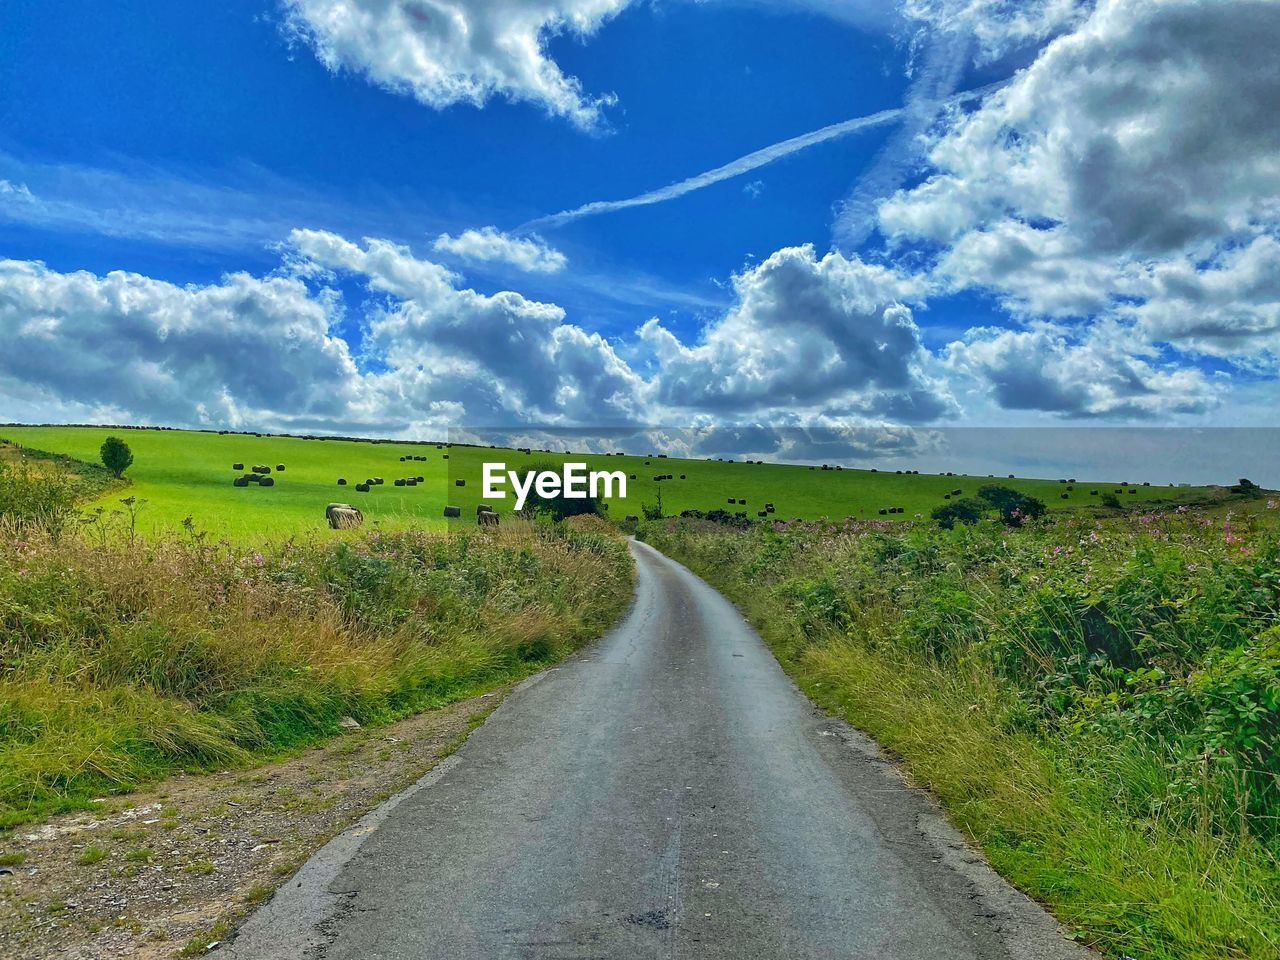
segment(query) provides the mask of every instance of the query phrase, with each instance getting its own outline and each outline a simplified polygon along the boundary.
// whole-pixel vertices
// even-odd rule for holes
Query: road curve
[[[519,687],[452,758],[324,848],[242,930],[229,951],[241,960],[429,960],[616,958],[865,958],[871,960],[994,958],[1079,958],[1091,955],[1063,939],[1053,919],[1002,881],[962,843],[922,792],[908,787],[865,737],[820,712],[791,684],[759,638],[730,603],[693,574],[646,545],[636,543],[637,593],[631,612],[599,644]]]

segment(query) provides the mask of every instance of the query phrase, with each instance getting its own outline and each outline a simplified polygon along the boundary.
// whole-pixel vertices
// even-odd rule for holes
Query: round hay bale
[[[348,482],[345,478],[339,478],[337,481],[337,485],[342,486],[346,486]]]
[[[487,512],[494,512],[492,508],[488,505],[482,503],[477,506],[476,511],[476,515]]]
[[[281,472],[285,471],[285,464],[281,463],[276,465],[276,471]]]
[[[232,469],[238,471],[244,471],[244,466],[243,462],[238,462],[232,464]]]
[[[252,472],[265,475],[271,473],[270,467],[266,465],[253,465]]]
[[[414,478],[417,484],[418,483],[424,483],[425,481],[424,477],[422,476],[418,476]]]
[[[464,479],[458,479],[454,481],[456,487],[464,487],[466,482]]]
[[[396,479],[394,482],[394,486],[399,487],[403,487],[407,484],[405,479]]]
[[[268,476],[264,476],[259,481],[259,485],[263,487],[269,487],[274,486],[275,482],[274,478]]]
[[[448,505],[444,509],[444,516],[447,518],[459,518],[461,514],[460,508],[456,506]]]
[[[409,478],[405,481],[405,485],[411,487],[416,486],[418,482],[416,478]]]
[[[242,476],[233,479],[233,486],[238,487],[247,487],[249,484],[248,478]]]
[[[357,484],[355,488],[358,492],[366,493],[370,491],[370,485],[366,483]]]

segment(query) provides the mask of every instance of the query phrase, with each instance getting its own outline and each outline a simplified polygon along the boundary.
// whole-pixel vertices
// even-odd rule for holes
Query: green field
[[[547,454],[431,443],[356,441],[161,430],[112,430],[104,427],[0,427],[0,437],[28,447],[96,462],[103,438],[114,433],[129,442],[136,460],[127,473],[132,485],[102,497],[101,505],[115,508],[123,495],[146,501],[138,518],[142,530],[174,530],[190,515],[197,528],[240,541],[324,531],[324,505],[335,500],[356,503],[370,524],[393,528],[411,525],[443,527],[443,506],[457,504],[468,519],[481,501],[481,464],[501,460],[513,470],[526,463],[586,461],[592,469],[622,470],[636,478],[628,483],[628,498],[609,501],[610,518],[639,515],[643,504],[655,504],[661,486],[663,511],[670,516],[686,509],[744,511],[752,518],[768,503],[775,503],[777,519],[874,518],[885,508],[902,507],[898,520],[927,515],[957,488],[970,496],[991,478],[812,468],[807,466],[619,456]],[[1105,492],[1119,492],[1125,503],[1205,497],[1213,488],[1143,487],[1140,477],[1125,477],[1132,485],[1122,488],[1117,481],[1079,480],[1070,491],[1055,478],[999,481],[1043,500],[1051,509],[1096,506]],[[232,487],[234,462],[287,466],[273,488]],[[355,483],[378,476],[386,481],[366,494],[355,491]],[[426,482],[416,487],[394,487],[394,479],[421,474]],[[500,513],[510,510],[514,498],[489,503]],[[404,455],[426,456],[426,462],[400,463]],[[673,480],[657,482],[653,476],[670,473]],[[350,481],[347,487],[337,486],[339,476]]]

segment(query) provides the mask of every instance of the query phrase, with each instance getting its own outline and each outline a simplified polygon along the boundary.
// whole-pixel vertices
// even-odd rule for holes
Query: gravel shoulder
[[[174,777],[150,790],[104,799],[99,812],[64,815],[42,823],[17,827],[0,841],[0,958],[87,960],[125,957],[150,959],[205,955],[211,943],[222,943],[251,908],[268,899],[319,848],[362,815],[419,778],[454,751],[506,696],[504,689],[375,729],[351,729],[336,739],[291,758],[251,769]]]

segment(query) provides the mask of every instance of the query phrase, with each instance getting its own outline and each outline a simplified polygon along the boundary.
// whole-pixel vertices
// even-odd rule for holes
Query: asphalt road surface
[[[866,958],[870,960],[1084,957],[1039,907],[1004,884],[955,834],[923,793],[907,786],[867,739],[817,710],[797,691],[735,608],[700,579],[646,545],[634,545],[639,582],[633,609],[610,634],[582,654],[520,686],[452,758],[327,846],[249,920],[229,950],[241,960],[318,957],[327,960],[489,960],[493,958]]]

